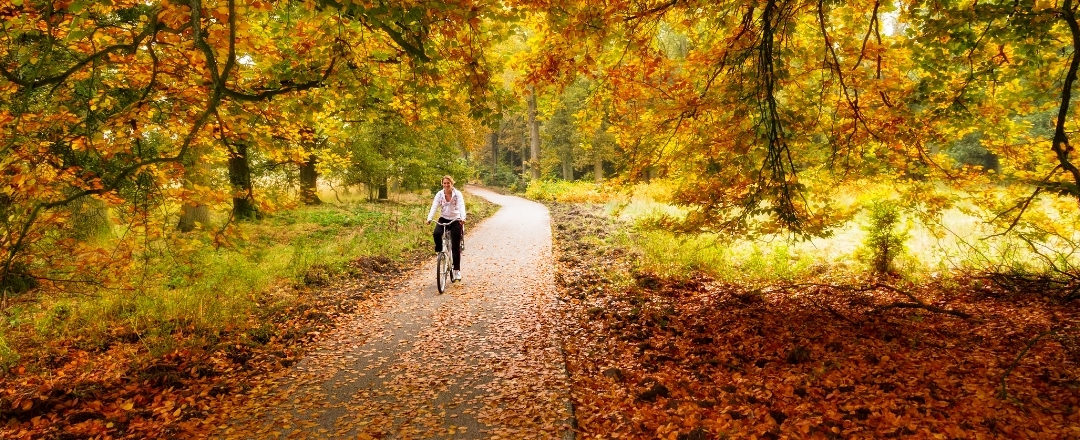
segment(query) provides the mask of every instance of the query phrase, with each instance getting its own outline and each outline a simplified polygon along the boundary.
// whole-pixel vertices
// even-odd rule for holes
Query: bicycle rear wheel
[[[446,273],[450,283],[456,282],[456,280],[453,275],[454,256],[452,250],[452,242],[450,232],[448,229],[444,234],[443,243],[443,248],[446,255]]]
[[[443,294],[450,281],[450,258],[447,251],[438,252],[437,263],[437,271],[436,275],[438,292]]]

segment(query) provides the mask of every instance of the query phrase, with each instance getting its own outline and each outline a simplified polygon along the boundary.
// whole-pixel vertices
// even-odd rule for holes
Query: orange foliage
[[[632,259],[623,249],[598,249],[583,232],[599,226],[583,218],[558,212],[554,216],[562,266],[560,271],[567,301],[564,311],[567,358],[581,438],[881,438],[893,436],[919,438],[1071,438],[1080,434],[1080,400],[1074,379],[1079,368],[1076,323],[1080,313],[1074,305],[1039,296],[1040,292],[1006,292],[973,278],[954,286],[931,283],[910,292],[928,304],[972,314],[968,319],[918,308],[889,308],[891,304],[910,302],[910,297],[890,289],[841,288],[811,285],[754,290],[704,279],[666,280],[641,272],[627,289],[611,282],[603,274],[629,267]],[[1009,371],[1025,344],[1043,332],[1050,332]],[[1001,395],[1004,380],[1008,397]]]
[[[417,2],[381,8],[354,2],[275,3],[255,0],[214,0],[191,3],[165,2],[121,1],[104,3],[81,0],[58,2],[29,1],[0,4],[6,37],[0,45],[0,147],[0,224],[0,280],[14,277],[53,278],[60,266],[40,264],[51,256],[70,256],[61,265],[91,269],[66,274],[69,281],[94,279],[98,269],[117,277],[114,267],[95,267],[60,234],[70,203],[90,196],[104,202],[123,239],[137,242],[153,230],[168,230],[176,221],[176,206],[228,202],[234,189],[213,171],[224,168],[234,143],[252,144],[268,160],[299,163],[312,154],[300,132],[321,124],[320,136],[339,141],[345,138],[322,120],[358,119],[372,107],[403,114],[410,121],[446,114],[483,113],[490,75],[483,57],[490,19],[503,13],[482,2]],[[461,82],[469,85],[467,94],[449,97],[441,90]],[[5,282],[5,293],[22,289]]]

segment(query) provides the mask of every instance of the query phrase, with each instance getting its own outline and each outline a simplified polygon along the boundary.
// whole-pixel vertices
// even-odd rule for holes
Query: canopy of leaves
[[[441,172],[462,171],[462,167],[412,155],[431,148],[423,142],[452,125],[469,128],[468,117],[485,115],[490,73],[483,51],[507,13],[483,2],[422,2],[394,3],[236,0],[144,1],[0,1],[0,212],[0,282],[6,295],[25,288],[25,276],[58,286],[92,280],[110,287],[131,288],[130,283],[97,275],[122,273],[130,262],[140,238],[168,238],[180,204],[226,204],[234,188],[222,177],[230,157],[255,161],[255,178],[265,182],[282,182],[273,173],[316,157],[329,169],[354,159],[366,175],[353,180],[368,182],[409,170],[405,186],[414,188]],[[115,224],[116,249],[106,251],[55,232],[75,219],[67,206],[86,198],[96,198]],[[357,143],[351,155],[342,151],[361,134],[359,119],[374,127],[383,118],[391,120],[395,137],[404,132],[424,132],[385,151],[386,144]],[[436,157],[450,156],[451,146],[460,152],[471,134],[465,129],[444,137]],[[378,155],[392,158],[393,166],[371,162]],[[263,199],[262,206],[281,202]],[[424,120],[425,129],[411,127]]]
[[[789,0],[749,1],[561,2],[558,6],[524,0],[515,3],[539,11],[526,68],[529,81],[567,85],[583,75],[598,82],[589,105],[610,124],[619,152],[611,157],[627,180],[669,176],[684,182],[678,199],[695,211],[682,226],[765,232],[783,229],[810,235],[823,234],[843,216],[828,205],[838,183],[866,177],[902,182],[950,182],[973,192],[987,187],[985,170],[993,170],[992,181],[1022,182],[1078,198],[1077,173],[1067,133],[1074,131],[1069,98],[1076,69],[1075,5],[1044,2],[903,2],[863,0],[853,2]],[[968,138],[978,132],[977,154],[948,147]]]

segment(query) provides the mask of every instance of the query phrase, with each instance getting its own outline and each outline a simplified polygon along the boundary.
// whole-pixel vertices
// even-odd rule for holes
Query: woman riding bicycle
[[[451,235],[453,262],[453,269],[452,276],[455,281],[461,281],[460,268],[461,245],[463,233],[463,227],[466,217],[465,205],[462,193],[453,187],[455,181],[451,176],[447,175],[442,178],[442,190],[436,193],[431,208],[427,217],[427,224],[431,224],[435,211],[440,210],[440,217],[438,223],[450,223],[449,228]],[[442,252],[442,235],[446,227],[437,223],[433,233],[436,252]]]

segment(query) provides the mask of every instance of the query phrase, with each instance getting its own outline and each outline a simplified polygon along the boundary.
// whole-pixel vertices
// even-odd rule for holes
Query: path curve
[[[433,257],[408,276],[384,304],[341,325],[258,401],[251,403],[218,435],[223,438],[500,438],[513,439],[570,437],[567,380],[552,319],[556,301],[549,215],[546,206],[517,197],[498,194],[484,188],[468,186],[467,197],[480,196],[502,207],[482,224],[468,223],[462,270],[463,281],[451,285],[443,295],[436,292]]]

